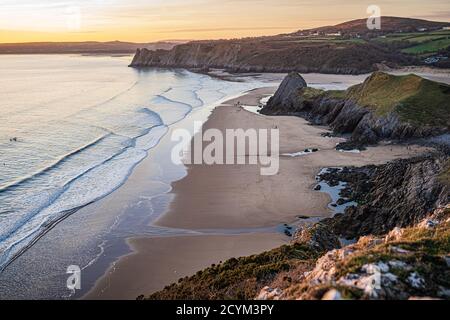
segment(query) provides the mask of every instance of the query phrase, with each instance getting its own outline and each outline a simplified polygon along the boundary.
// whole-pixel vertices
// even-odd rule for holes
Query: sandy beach
[[[187,236],[133,238],[127,241],[134,252],[123,257],[109,269],[105,275],[97,281],[96,286],[83,298],[92,299],[133,299],[142,294],[146,295],[159,290],[185,276],[191,275],[201,269],[229,258],[254,254],[277,247],[289,241],[288,237],[273,229],[278,225],[298,221],[298,216],[327,217],[332,213],[328,207],[331,198],[326,194],[314,191],[315,177],[321,168],[333,166],[360,166],[368,164],[380,164],[394,159],[405,158],[425,152],[426,148],[418,146],[382,145],[369,148],[360,154],[337,152],[334,147],[344,139],[323,137],[321,133],[328,132],[326,128],[309,125],[306,120],[296,117],[268,117],[249,112],[236,105],[238,101],[245,105],[258,105],[262,98],[273,93],[276,88],[264,88],[249,92],[243,96],[226,102],[214,110],[203,129],[214,128],[221,130],[237,128],[269,129],[276,127],[280,129],[280,173],[273,176],[260,176],[260,165],[187,165],[188,176],[172,185],[174,198],[166,214],[155,222],[155,226],[195,231],[197,235]],[[307,148],[318,148],[319,152],[299,157],[292,157],[282,154],[299,152]]]

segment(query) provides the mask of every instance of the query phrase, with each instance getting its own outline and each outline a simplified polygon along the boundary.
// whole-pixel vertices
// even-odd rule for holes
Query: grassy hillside
[[[349,21],[332,26],[328,26],[312,29],[299,31],[293,34],[303,34],[307,32],[314,32],[333,33],[340,32],[343,34],[358,34],[363,36],[367,34],[383,34],[397,32],[405,33],[408,32],[416,32],[421,29],[432,30],[438,30],[445,26],[449,26],[450,24],[446,22],[438,22],[419,19],[414,19],[401,17],[381,16],[382,28],[379,30],[369,30],[367,27],[367,19],[360,19]]]
[[[435,38],[431,37],[426,40],[424,40],[428,38],[421,38],[423,42],[419,44],[402,50],[403,53],[414,54],[436,53],[440,50],[446,49],[446,48],[450,46],[450,35],[447,36]]]
[[[403,76],[396,76],[381,72],[375,72],[362,84],[349,88],[345,95],[346,99],[351,99],[358,103],[359,105],[373,109],[379,115],[384,115],[390,112],[397,112],[402,120],[417,124],[435,126],[450,127],[450,86],[448,85],[431,81],[412,74]]]
[[[294,269],[311,268],[320,253],[304,244],[292,244],[294,245],[283,246],[277,249],[257,255],[236,259],[231,259],[218,265],[214,265],[202,271],[197,272],[194,276],[180,279],[178,283],[170,285],[160,292],[153,294],[148,298],[153,300],[166,299],[174,300],[185,299],[253,299],[262,287],[272,282],[277,274]]]
[[[380,36],[374,39],[374,41],[383,45],[397,45],[402,53],[414,55],[427,55],[436,54],[442,50],[444,50],[450,46],[450,30],[435,30],[433,31],[412,32],[406,33],[393,33]]]

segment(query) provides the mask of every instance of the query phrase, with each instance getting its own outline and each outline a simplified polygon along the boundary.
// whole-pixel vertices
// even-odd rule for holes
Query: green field
[[[433,53],[438,51],[442,49],[445,49],[450,46],[450,36],[446,36],[448,37],[442,37],[438,39],[430,41],[420,43],[420,44],[407,48],[402,50],[403,53],[412,54],[416,54]]]
[[[450,30],[439,30],[437,31],[425,32],[403,33],[394,33],[386,35],[387,36],[377,38],[377,40],[382,41],[399,41],[420,42],[421,37],[422,38],[428,37],[431,39],[430,40],[442,37],[449,36],[450,34]]]
[[[406,39],[406,41],[414,43],[421,43],[438,40],[443,39],[444,39],[449,36],[450,36],[450,32],[448,35],[424,35]]]
[[[391,34],[381,37],[376,38],[375,41],[383,43],[402,42],[410,43],[410,46],[402,50],[403,53],[410,54],[420,55],[421,54],[431,54],[436,52],[442,49],[446,49],[450,44],[450,30],[438,30],[440,31],[425,32],[403,33],[395,33]]]

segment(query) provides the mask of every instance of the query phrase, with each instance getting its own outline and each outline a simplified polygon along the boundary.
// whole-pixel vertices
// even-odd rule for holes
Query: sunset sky
[[[406,0],[372,1],[350,0],[345,1],[331,0],[316,1],[312,0],[0,0],[0,42],[65,41],[79,41],[92,40],[105,41],[116,40],[140,42],[175,39],[213,39],[276,34],[306,28],[333,24],[353,19],[367,17],[366,8],[372,4],[380,6],[382,15],[389,15],[420,18],[439,21],[450,21],[450,0]]]

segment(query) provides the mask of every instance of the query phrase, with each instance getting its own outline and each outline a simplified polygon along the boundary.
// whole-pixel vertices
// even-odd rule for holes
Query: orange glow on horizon
[[[348,0],[344,2],[336,0],[326,0],[318,3],[307,0],[88,0],[0,0],[0,43],[34,42],[93,41],[112,41],[151,42],[164,40],[187,39],[191,40],[237,38],[285,33],[303,29],[335,24],[349,20],[367,17],[367,4],[357,0]],[[450,21],[450,3],[446,0],[431,0],[425,3],[420,0],[379,0],[377,4],[381,7],[382,15],[422,18],[439,21]]]

